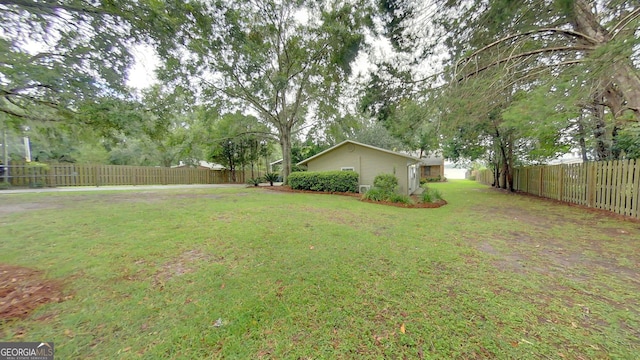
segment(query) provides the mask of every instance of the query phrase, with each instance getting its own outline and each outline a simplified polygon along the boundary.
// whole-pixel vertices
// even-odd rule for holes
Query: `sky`
[[[157,80],[154,71],[159,65],[160,61],[153,48],[150,45],[143,44],[137,45],[131,50],[134,57],[134,63],[128,73],[128,78],[126,82],[127,85],[133,88],[140,89],[146,88],[157,82]]]
[[[160,60],[152,46],[147,44],[137,44],[130,50],[134,58],[134,63],[128,73],[126,85],[136,89],[144,89],[158,82],[154,71],[160,64]],[[353,65],[354,75],[366,76],[368,72],[374,69],[373,63],[374,59],[379,59],[388,57],[392,50],[390,43],[385,39],[380,39],[373,40],[369,39],[372,43],[372,53],[368,54],[364,52],[360,52]]]

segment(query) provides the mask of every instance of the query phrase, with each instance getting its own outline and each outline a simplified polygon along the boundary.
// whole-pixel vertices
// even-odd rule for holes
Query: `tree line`
[[[436,151],[455,161],[484,161],[495,170],[496,186],[512,188],[514,166],[544,161],[577,148],[585,161],[640,157],[640,92],[638,28],[640,13],[638,1],[567,0],[483,1],[442,0],[230,1],[65,0],[53,2],[7,0],[0,2],[0,125],[17,136],[28,134],[33,140],[36,156],[59,161],[94,161],[168,166],[208,159],[229,167],[254,166],[282,157],[285,180],[297,161],[347,138],[394,150],[411,150],[420,155]],[[133,59],[130,51],[138,44],[150,44],[162,62],[156,72],[159,84],[137,93],[125,85]],[[374,67],[368,74],[355,77],[354,68],[367,53]],[[380,43],[389,45],[385,57],[372,57]]]

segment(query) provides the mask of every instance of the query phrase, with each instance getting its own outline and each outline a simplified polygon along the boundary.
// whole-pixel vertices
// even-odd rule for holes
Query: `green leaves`
[[[329,171],[313,172],[305,171],[303,172],[295,172],[290,175],[288,182],[292,189],[301,190],[306,190],[326,192],[352,192],[354,193],[358,191],[358,173],[351,171]]]
[[[399,65],[419,72],[421,67],[442,61],[445,66],[443,76],[434,82],[425,82],[423,91],[404,93],[418,104],[428,98],[429,105],[416,108],[409,106],[403,110],[403,98],[392,92],[398,82],[407,84],[399,75],[383,77],[376,73],[364,99],[366,108],[401,129],[397,124],[412,124],[413,130],[422,123],[433,124],[435,119],[441,134],[445,155],[453,158],[481,156],[497,164],[506,157],[511,159],[501,164],[501,171],[508,171],[509,161],[535,162],[542,161],[573,148],[595,147],[595,157],[604,158],[634,155],[635,139],[627,129],[640,118],[640,79],[638,75],[639,53],[637,49],[640,39],[634,31],[638,26],[636,4],[620,1],[561,0],[557,1],[515,1],[507,0],[475,1],[440,0],[426,4],[414,1],[381,1],[393,43],[411,43],[411,49],[404,54],[411,60]],[[443,77],[449,84],[433,91],[434,87]],[[424,116],[424,109],[437,109],[432,116]],[[434,53],[447,54],[436,59]]]
[[[0,8],[0,91],[0,111],[22,124],[28,121],[65,121],[72,118],[82,103],[108,94],[123,97],[128,93],[124,88],[126,70],[131,60],[128,49],[135,36],[130,25],[123,16],[122,9],[128,7],[128,1],[112,1],[101,3],[79,1],[39,2],[28,0],[24,1],[9,1]]]
[[[307,112],[312,108],[317,110],[314,118],[318,121],[335,118],[343,84],[349,75],[350,67],[358,52],[362,37],[362,9],[360,2],[342,1],[329,3],[312,1],[282,2],[269,0],[261,2],[234,2],[220,1],[214,6],[196,2],[188,16],[180,19],[180,31],[174,34],[157,33],[155,39],[160,45],[160,55],[170,62],[165,75],[190,87],[200,87],[207,103],[223,103],[228,111],[239,111],[256,114],[260,122],[277,130],[280,138],[288,144],[294,132],[308,119]],[[290,143],[283,147],[285,160],[284,171],[285,178],[289,171]]]
[[[225,166],[228,169],[233,172],[236,168],[251,164],[252,166],[268,156],[272,145],[270,132],[268,128],[257,121],[256,117],[244,115],[237,112],[233,113],[225,114],[214,122],[209,122],[209,158],[214,161]]]

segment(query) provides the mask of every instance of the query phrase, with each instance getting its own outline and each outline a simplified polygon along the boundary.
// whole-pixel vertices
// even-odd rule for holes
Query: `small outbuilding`
[[[409,195],[415,193],[420,187],[418,167],[421,160],[408,155],[349,140],[346,140],[326,150],[300,162],[296,165],[306,165],[309,171],[356,171],[359,175],[359,183],[360,191],[363,192],[373,185],[374,178],[380,174],[393,174],[398,178],[399,188],[399,193]]]
[[[444,158],[435,156],[421,158],[420,167],[419,173],[421,178],[426,179],[435,179],[444,180],[445,176],[445,171]]]

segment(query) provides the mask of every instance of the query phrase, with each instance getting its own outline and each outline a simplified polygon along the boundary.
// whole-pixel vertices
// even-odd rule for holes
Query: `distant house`
[[[280,159],[269,163],[269,172],[271,173],[278,172],[282,169],[283,159]]]
[[[444,158],[440,157],[432,156],[430,157],[425,157],[420,159],[419,168],[419,174],[420,178],[436,178],[445,179],[445,171]]]
[[[373,180],[377,175],[385,173],[393,174],[398,178],[400,194],[411,195],[419,189],[418,165],[421,160],[411,156],[356,142],[349,139],[326,150],[300,162],[296,165],[306,165],[309,171],[331,171],[335,170],[354,171],[359,174],[359,183],[361,191],[373,185]]]
[[[195,167],[203,169],[220,170],[224,170],[225,168],[226,167],[220,164],[212,163],[204,161],[200,160],[202,161],[198,161],[198,165]],[[172,166],[172,168],[174,168],[193,167],[181,161],[180,161],[178,165]]]
[[[548,165],[572,164],[577,164],[585,162],[584,161],[581,154],[579,150],[575,150],[571,152],[560,156],[555,159],[548,162]]]

